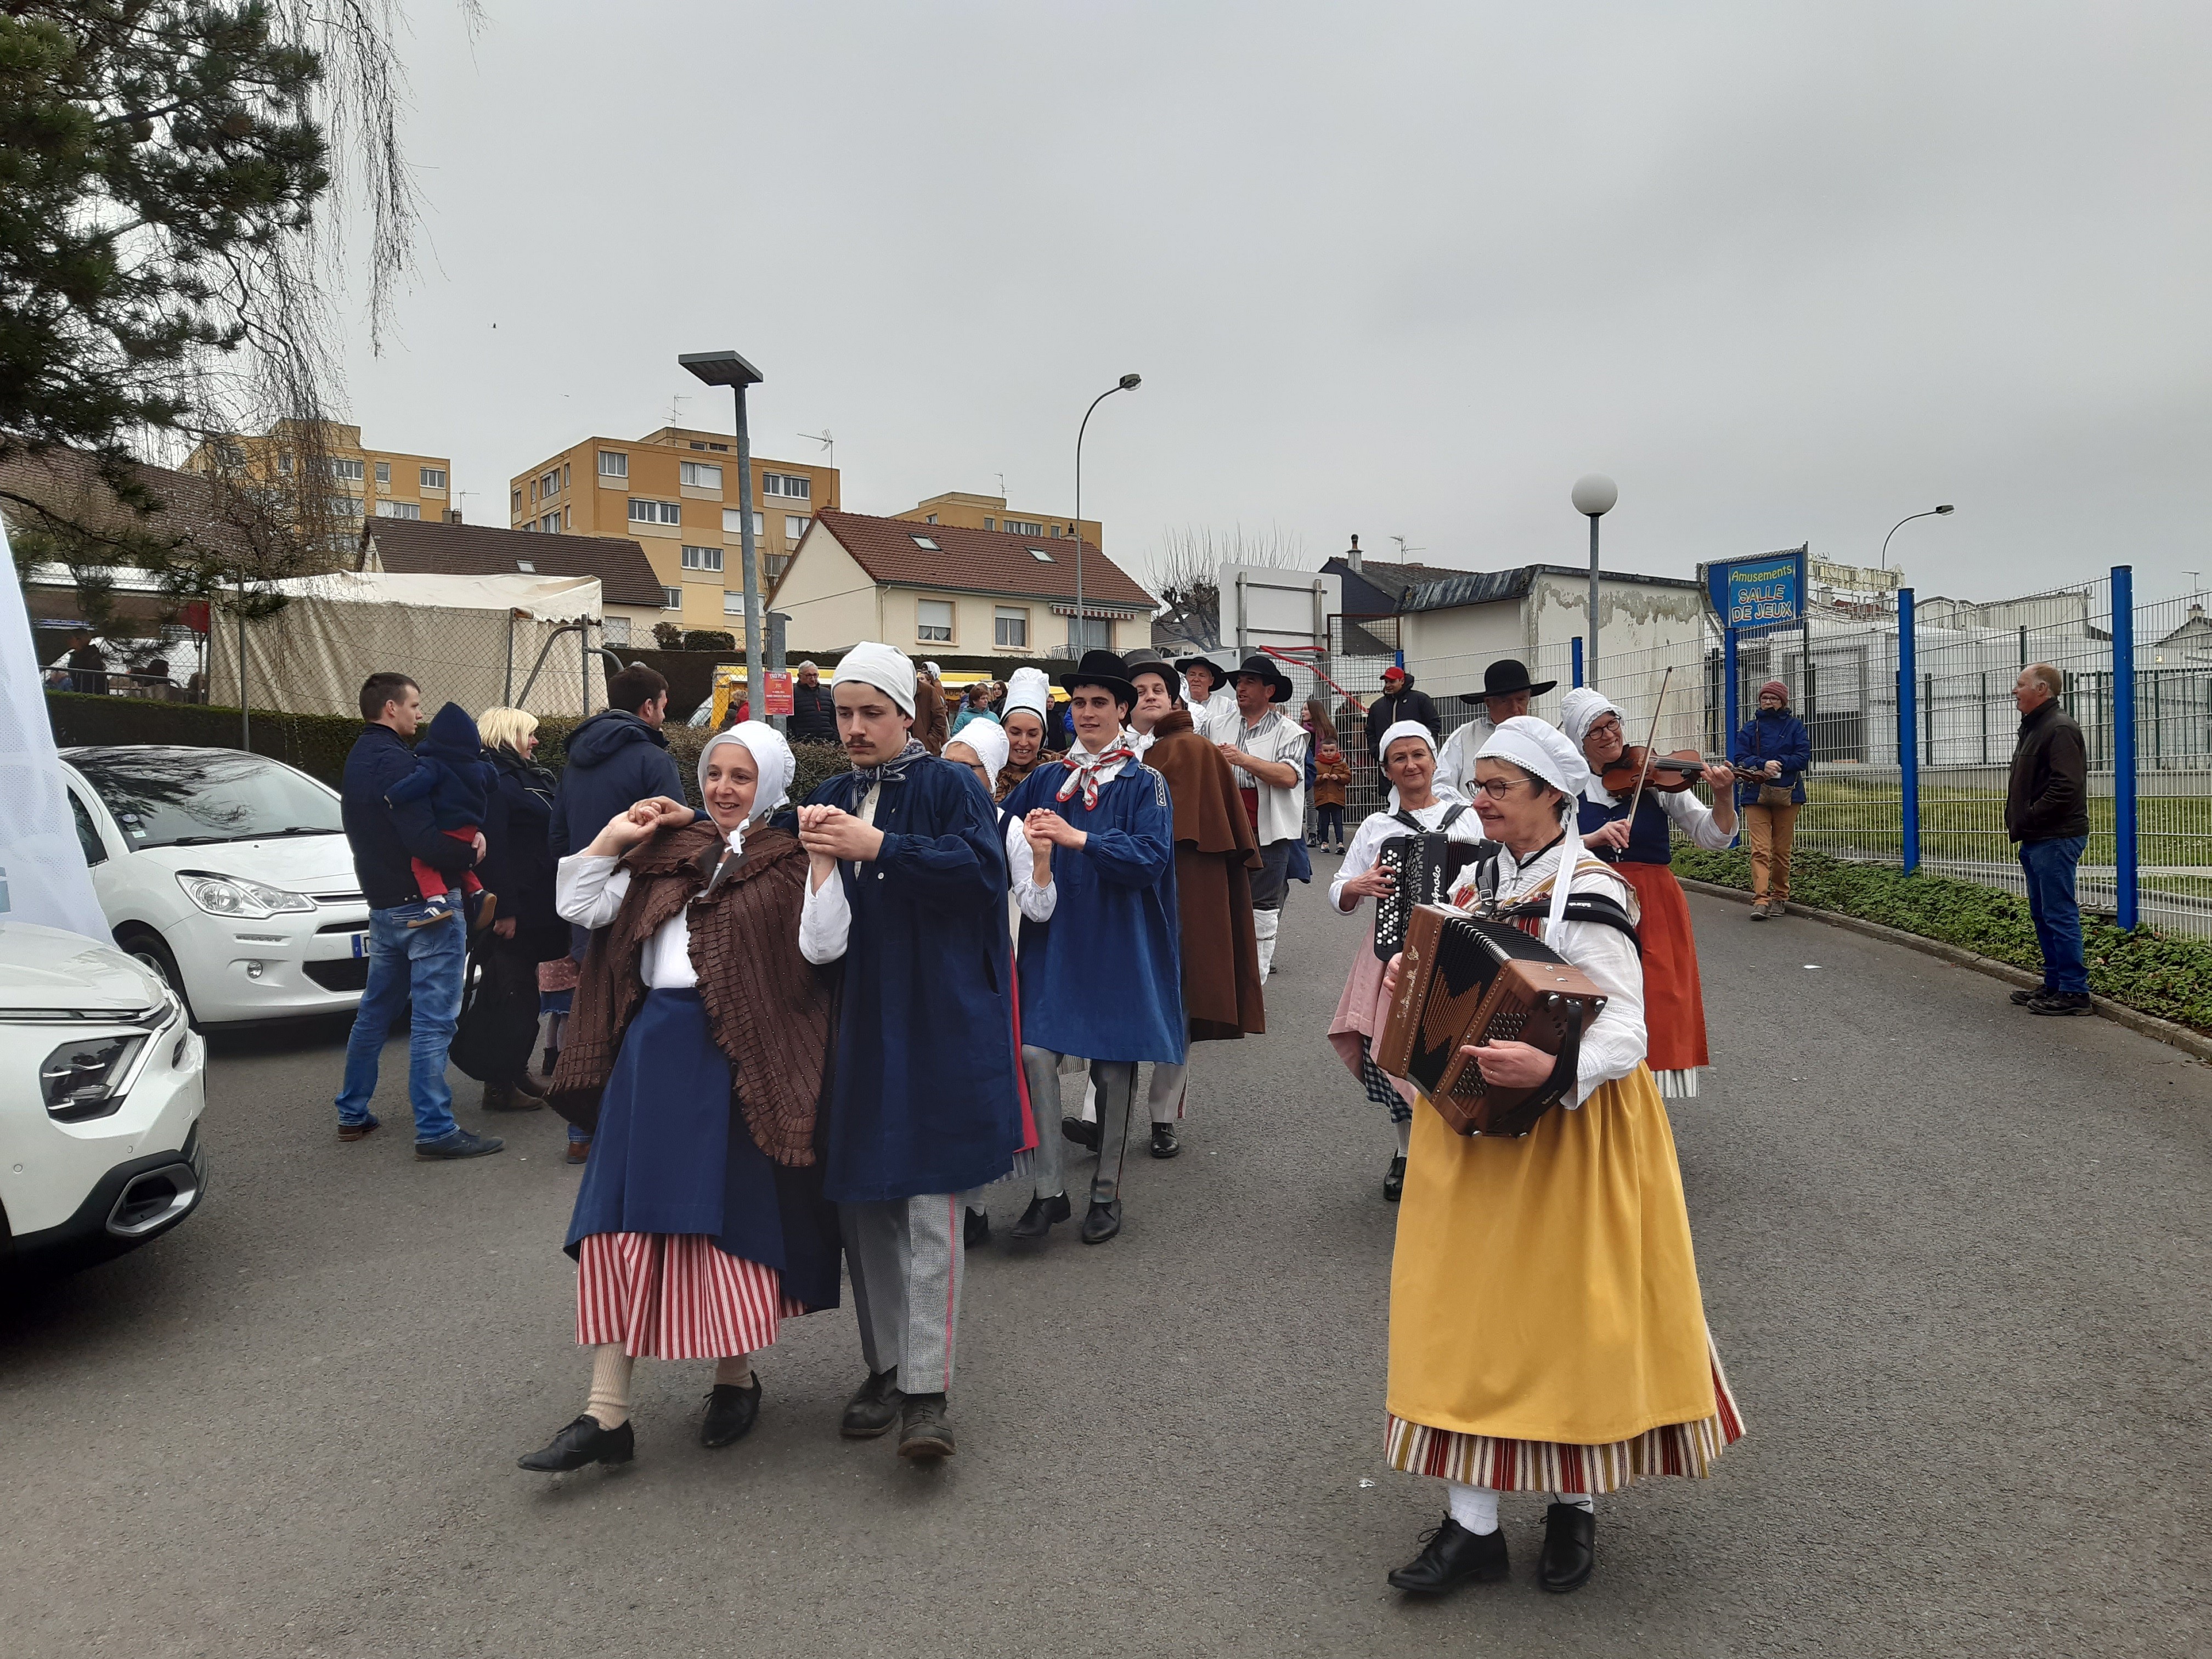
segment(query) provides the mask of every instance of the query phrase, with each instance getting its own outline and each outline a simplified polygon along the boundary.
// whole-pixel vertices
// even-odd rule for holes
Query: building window
[[[787,542],[795,545],[805,535],[811,522],[808,517],[802,515],[786,515],[784,521],[784,532]]]
[[[380,500],[375,503],[375,514],[380,518],[419,520],[422,515],[420,504],[416,503]]]
[[[781,496],[798,500],[811,500],[811,479],[802,476],[765,473],[763,481],[763,495],[772,496]]]
[[[790,556],[770,554],[766,559],[766,579],[771,586],[780,580],[791,562]]]
[[[391,481],[391,469],[389,462],[380,460],[375,463],[375,478],[378,484],[389,486]]]
[[[935,526],[938,522],[938,515],[934,514],[927,514],[925,522]]]
[[[563,521],[565,528],[573,529],[573,507],[563,508]]]
[[[718,547],[684,545],[681,550],[682,568],[687,570],[719,571],[723,569],[723,550]]]
[[[519,486],[511,490],[511,515],[520,515],[522,506],[522,491]]]
[[[913,534],[909,538],[918,548],[927,550],[940,550],[939,544],[933,538],[918,534]]]
[[[1028,611],[1019,608],[999,607],[995,610],[994,628],[994,642],[997,647],[1026,648],[1028,642]]]
[[[326,497],[330,512],[337,518],[352,520],[362,519],[363,511],[362,498],[351,495],[339,494]]]
[[[557,493],[561,486],[560,469],[556,468],[542,476],[540,482],[540,497],[549,497]]]
[[[599,475],[603,477],[626,479],[629,476],[627,454],[623,453],[601,451],[599,454]]]
[[[1006,533],[1036,538],[1044,535],[1044,529],[1041,521],[1024,521],[1008,518],[1004,522],[1004,529]]]
[[[924,599],[917,602],[917,638],[926,641],[951,641],[953,611],[951,602]]]
[[[629,521],[641,523],[674,526],[681,524],[680,504],[632,497],[628,503]]]
[[[739,536],[743,535],[744,514],[740,510],[725,507],[722,514],[724,534]],[[757,538],[764,534],[764,515],[757,510],[751,514],[753,532]]]
[[[565,489],[568,484],[570,477],[570,465],[565,462],[560,469],[562,487]]]
[[[447,470],[440,468],[422,467],[418,469],[419,488],[443,489],[447,487]]]
[[[609,646],[628,646],[630,642],[630,618],[625,616],[610,616],[603,618],[603,641]]]
[[[663,595],[663,608],[671,611],[678,611],[682,610],[683,594],[681,587],[663,586],[662,590]]]
[[[1028,550],[1033,558],[1042,562],[1054,562],[1054,556],[1049,550],[1031,545]]]
[[[561,528],[561,517],[557,512],[545,515],[540,521],[539,527],[544,533],[558,533]]]
[[[994,530],[995,525],[993,518],[986,515],[983,528],[988,532]]]
[[[744,594],[740,592],[725,592],[722,613],[726,617],[732,616],[741,617],[744,615]]]
[[[1079,654],[1084,650],[1111,648],[1111,622],[1104,617],[1071,617],[1069,621],[1069,647]]]
[[[722,470],[719,465],[697,462],[685,461],[680,464],[681,484],[690,487],[719,489],[722,487]]]
[[[537,574],[537,568],[534,560],[518,558],[515,562],[518,572],[524,574]]]
[[[359,459],[332,458],[329,463],[331,476],[335,478],[356,482],[362,481],[364,477],[364,463]]]
[[[727,453],[730,446],[723,443],[711,442],[705,447],[711,452]]]

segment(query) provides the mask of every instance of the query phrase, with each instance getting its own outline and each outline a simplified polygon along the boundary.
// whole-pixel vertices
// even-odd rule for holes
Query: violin
[[[1700,752],[1691,749],[1655,756],[1644,745],[1627,745],[1620,757],[1604,769],[1600,777],[1604,788],[1619,797],[1633,793],[1640,778],[1646,791],[1669,793],[1685,792],[1704,779],[1708,762]],[[1712,763],[1728,765],[1725,761]]]

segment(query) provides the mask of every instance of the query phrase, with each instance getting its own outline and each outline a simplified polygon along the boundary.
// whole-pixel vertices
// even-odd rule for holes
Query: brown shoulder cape
[[[1225,1040],[1265,1031],[1265,1012],[1248,872],[1262,866],[1255,836],[1243,807],[1230,766],[1211,743],[1196,733],[1188,709],[1178,708],[1158,722],[1144,762],[1166,778],[1173,804],[1183,995],[1191,1041]]]
[[[688,908],[690,957],[714,1041],[733,1065],[733,1109],[763,1152],[778,1164],[801,1168],[816,1163],[817,1121],[835,1012],[836,975],[816,969],[800,955],[797,934],[809,860],[794,835],[779,829],[757,827],[745,837],[743,860],[709,896],[701,896],[721,857],[724,839],[711,823],[696,822],[655,836],[624,858],[633,882],[613,922],[594,937],[584,963],[551,1092],[551,1104],[568,1120],[591,1128],[624,1034],[647,994],[641,970],[644,945],[662,923]]]
[[[1175,839],[1206,854],[1239,853],[1246,867],[1259,869],[1262,862],[1256,838],[1237,789],[1232,769],[1212,744],[1197,735],[1189,710],[1179,707],[1153,726],[1155,742],[1145,756],[1145,763],[1166,777],[1174,805]]]

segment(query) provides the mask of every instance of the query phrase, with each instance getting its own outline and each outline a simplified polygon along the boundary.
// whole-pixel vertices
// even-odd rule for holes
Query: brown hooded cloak
[[[1173,805],[1182,944],[1182,994],[1192,1042],[1231,1039],[1266,1030],[1261,980],[1247,870],[1261,867],[1257,838],[1243,808],[1231,768],[1214,746],[1196,732],[1189,710],[1180,707],[1158,722],[1144,763],[1166,777]]]

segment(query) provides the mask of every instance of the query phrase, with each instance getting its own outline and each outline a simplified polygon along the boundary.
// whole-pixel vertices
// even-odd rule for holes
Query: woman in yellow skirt
[[[1538,1583],[1563,1593],[1586,1583],[1594,1565],[1595,1499],[1650,1474],[1700,1476],[1743,1429],[1706,1328],[1679,1168],[1665,1109],[1645,1062],[1643,974],[1634,939],[1614,926],[1566,916],[1569,899],[1595,896],[1634,915],[1634,895],[1570,832],[1586,771],[1582,757],[1558,730],[1525,715],[1504,721],[1480,751],[1474,803],[1488,836],[1505,848],[1494,867],[1496,902],[1528,910],[1525,926],[1608,993],[1609,1001],[1583,1037],[1576,1091],[1522,1139],[1459,1137],[1425,1101],[1417,1108],[1392,1272],[1387,1442],[1392,1468],[1445,1480],[1449,1513],[1413,1562],[1389,1576],[1394,1587],[1427,1595],[1508,1575],[1508,1558],[1497,1514],[1499,1492],[1551,1492]],[[1500,1041],[1475,1051],[1485,1078],[1507,1087],[1542,1082],[1553,1059],[1531,1045]],[[1455,902],[1472,902],[1472,881]]]

